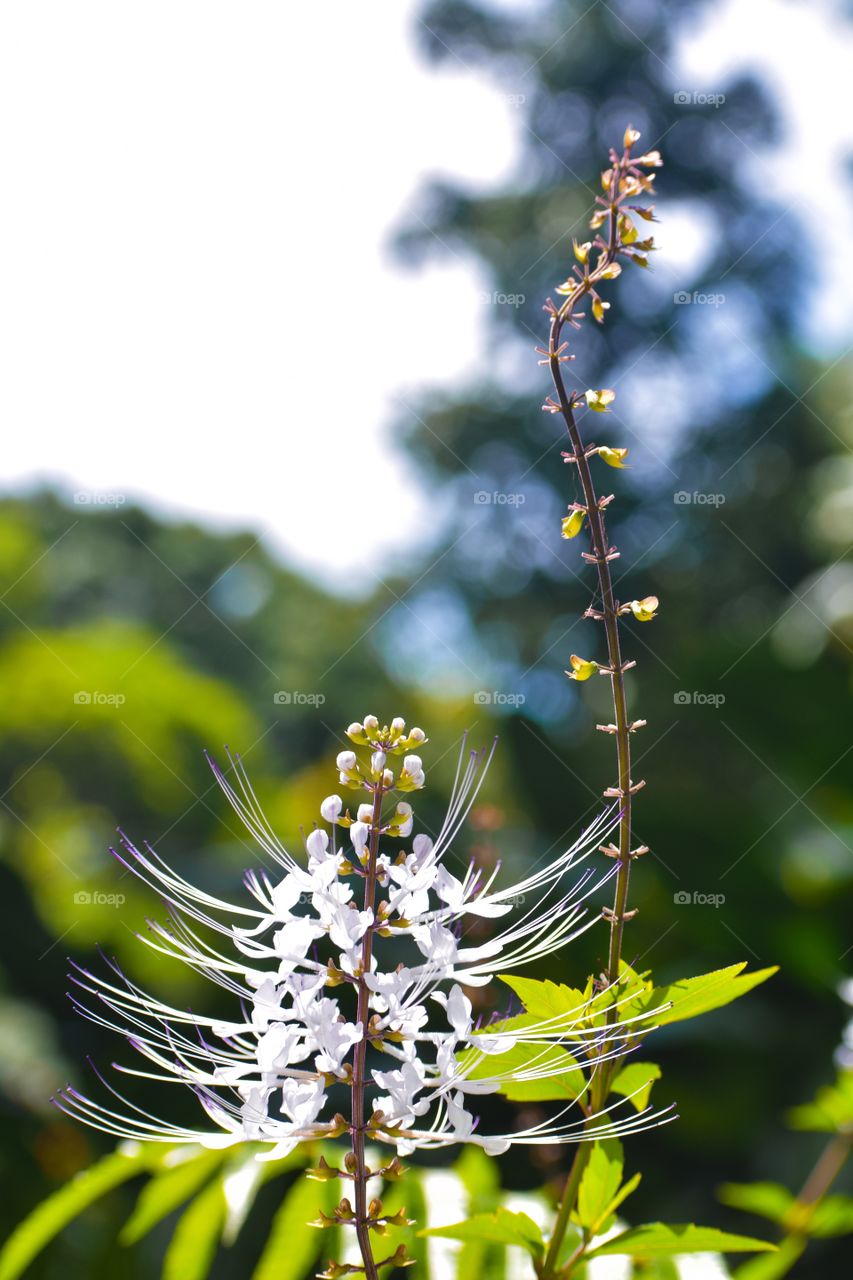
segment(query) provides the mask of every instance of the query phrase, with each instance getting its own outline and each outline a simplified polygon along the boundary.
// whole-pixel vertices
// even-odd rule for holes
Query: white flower
[[[325,798],[320,807],[321,815],[325,821],[331,824],[335,824],[342,811],[343,803],[340,796],[334,794]]]
[[[370,832],[370,827],[365,821],[358,821],[351,826],[350,831],[350,837],[357,857],[360,858],[363,854],[369,838]]]
[[[191,1088],[215,1129],[160,1121],[127,1102],[122,1109],[89,1099],[70,1087],[59,1094],[58,1105],[92,1126],[126,1138],[223,1147],[250,1140],[265,1144],[264,1160],[279,1158],[300,1142],[342,1133],[327,1104],[329,1081],[372,1091],[359,1097],[369,1122],[370,1140],[390,1142],[401,1152],[465,1141],[498,1153],[512,1143],[575,1142],[585,1137],[586,1117],[568,1120],[573,1103],[517,1132],[483,1135],[472,1107],[479,1095],[497,1091],[507,1079],[538,1080],[564,1071],[554,1045],[581,1055],[600,1049],[601,1029],[583,1020],[589,1001],[567,1014],[478,1030],[466,988],[485,985],[497,974],[556,953],[598,918],[585,919],[584,901],[613,873],[577,870],[619,820],[614,809],[598,818],[571,848],[511,886],[497,888],[496,871],[485,877],[472,865],[452,871],[447,864],[491,757],[463,751],[447,814],[434,840],[419,833],[408,851],[378,852],[385,832],[406,839],[412,830],[412,807],[398,799],[383,817],[384,781],[373,780],[373,803],[360,806],[349,832],[354,858],[334,847],[341,798],[330,795],[320,809],[333,834],[318,828],[307,836],[307,869],[292,857],[269,826],[239,759],[229,758],[232,780],[214,764],[215,777],[271,864],[269,871],[246,873],[247,903],[232,904],[192,885],[153,853],[122,836],[119,860],[167,901],[170,926],[153,924],[146,944],[203,974],[235,1000],[232,1021],[184,1011],[144,992],[112,963],[103,977],[78,968],[74,980],[92,999],[92,1009],[77,1005],[91,1019],[122,1034],[141,1062],[118,1070]],[[647,1108],[620,1121],[603,1112],[595,1137],[631,1132],[659,1119]],[[469,946],[467,929],[481,918],[503,918],[492,939]],[[519,1043],[532,1049],[524,1067],[506,1068],[505,1053]],[[407,755],[403,770],[413,787],[424,773],[420,756]],[[627,1031],[609,1031],[606,1056],[623,1052]],[[338,768],[349,773],[358,767],[356,752],[341,752]],[[366,717],[365,732],[380,733],[376,717]]]

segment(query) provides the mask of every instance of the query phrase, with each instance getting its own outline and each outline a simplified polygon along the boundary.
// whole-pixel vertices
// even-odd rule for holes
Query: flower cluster
[[[151,923],[147,945],[190,966],[232,994],[241,1011],[231,1022],[182,1011],[142,991],[113,964],[109,978],[78,968],[76,983],[96,1001],[82,1012],[119,1032],[146,1062],[119,1071],[191,1087],[215,1127],[212,1131],[163,1122],[124,1099],[121,1112],[67,1088],[58,1104],[84,1121],[119,1136],[222,1147],[248,1140],[269,1145],[261,1159],[281,1158],[303,1140],[345,1135],[393,1143],[399,1153],[456,1142],[477,1143],[492,1154],[521,1143],[576,1141],[588,1119],[567,1120],[568,1106],[548,1122],[515,1132],[483,1135],[471,1107],[475,1095],[497,1091],[515,1074],[503,1058],[521,1039],[529,1049],[521,1077],[534,1080],[566,1070],[553,1046],[594,1051],[604,1033],[584,1024],[584,1007],[547,1020],[476,1027],[466,989],[484,985],[498,972],[547,957],[596,921],[583,904],[608,876],[580,866],[619,820],[614,810],[605,811],[570,849],[509,887],[497,888],[498,867],[487,877],[472,864],[452,871],[454,843],[477,795],[493,752],[461,751],[447,814],[435,837],[413,833],[413,808],[398,796],[419,790],[425,782],[422,760],[410,749],[427,741],[421,731],[370,717],[347,730],[354,747],[338,754],[337,767],[342,786],[365,797],[352,815],[336,793],[320,805],[321,821],[306,837],[304,862],[290,855],[269,825],[239,757],[230,756],[227,773],[211,762],[215,777],[242,821],[277,870],[248,872],[244,880],[254,905],[232,904],[195,887],[166,865],[149,846],[139,849],[124,834],[115,856],[166,900],[169,924]],[[483,918],[501,921],[489,942],[466,942],[469,923]],[[341,1089],[352,1092],[351,1116],[332,1111],[330,1099]],[[613,1134],[644,1126],[645,1112],[605,1126]]]

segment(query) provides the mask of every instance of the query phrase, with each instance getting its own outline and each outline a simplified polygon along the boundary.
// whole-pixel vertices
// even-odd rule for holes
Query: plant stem
[[[582,1176],[590,1156],[590,1144],[586,1142],[578,1144],[563,1194],[541,1274],[544,1279],[555,1275],[560,1251],[570,1220],[570,1216],[575,1203]]]
[[[787,1217],[789,1228],[786,1240],[792,1237],[805,1238],[811,1219],[850,1156],[853,1139],[853,1133],[840,1133],[835,1135],[823,1150]]]
[[[605,630],[615,727],[619,805],[618,866],[610,924],[610,934],[606,978],[610,983],[618,980],[630,880],[632,809],[631,744],[619,630],[619,604],[615,597],[610,566],[611,555],[602,503],[596,492],[586,448],[574,415],[573,400],[567,392],[561,370],[561,332],[579,301],[603,278],[605,269],[616,260],[620,247],[618,216],[619,181],[629,158],[626,150],[620,162],[613,165],[609,193],[609,234],[607,247],[594,271],[586,273],[579,287],[552,316],[547,357],[561,415],[567,429],[584,496],[592,551],[595,562],[602,605],[600,614]],[[557,1262],[589,1154],[589,1144],[579,1146],[566,1184],[542,1272],[542,1280],[554,1280]],[[596,1073],[591,1091],[593,1116],[607,1096],[615,1064],[609,1063]],[[608,1022],[615,1022],[617,1015],[613,1009],[608,1012]]]
[[[362,1027],[362,1039],[356,1044],[354,1052],[351,1096],[352,1123],[351,1127],[352,1151],[355,1162],[354,1178],[355,1220],[356,1232],[364,1266],[366,1280],[378,1280],[378,1272],[372,1251],[368,1213],[367,1184],[369,1174],[365,1161],[365,1095],[367,1050],[368,1046],[367,1033],[369,1018],[369,990],[365,978],[371,966],[374,931],[371,925],[366,931],[362,942],[361,973],[358,980],[357,1021]],[[368,858],[365,877],[364,910],[374,910],[376,883],[376,865],[379,843],[383,791],[381,781],[376,787],[368,848]]]

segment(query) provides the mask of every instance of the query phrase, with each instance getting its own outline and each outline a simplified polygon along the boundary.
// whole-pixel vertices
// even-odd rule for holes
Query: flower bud
[[[382,751],[375,751],[371,757],[371,770],[374,776],[377,776],[383,772],[386,762],[386,754]]]
[[[341,751],[336,758],[336,765],[340,772],[352,772],[356,767],[356,756],[354,751]]]
[[[368,735],[376,732],[379,727],[379,723],[377,717],[373,715],[370,715],[365,718],[363,726],[365,731]]]
[[[582,529],[586,513],[580,509],[575,509],[562,519],[562,537],[566,539],[573,539]]]
[[[596,451],[605,463],[610,466],[617,469],[624,469],[625,465],[624,460],[629,451],[627,448],[614,448],[606,446],[601,446]]]
[[[409,743],[423,743],[426,739],[425,731],[418,727],[413,727],[408,736]]]
[[[366,741],[363,724],[359,722],[352,722],[346,730],[347,734],[352,740],[362,744]]]
[[[422,758],[413,754],[404,756],[403,765],[405,771],[411,775],[423,771]]]
[[[388,769],[385,769],[381,781],[384,790],[389,790],[393,788],[394,784],[394,776],[392,770]]]
[[[358,821],[351,826],[350,835],[355,852],[359,858],[363,855],[370,833],[370,829],[367,824],[362,821]]]
[[[570,657],[570,663],[572,670],[566,672],[570,679],[580,681],[584,681],[590,678],[598,669],[599,664],[594,661],[584,659],[574,653]]]
[[[641,135],[637,129],[630,125],[628,125],[625,131],[623,139],[624,149],[629,149],[640,139]]]
[[[598,390],[590,389],[585,392],[586,403],[588,407],[598,412],[607,412],[610,404],[614,401],[616,392],[611,389],[604,389]]]
[[[357,815],[357,822],[364,823],[370,824],[372,822],[374,807],[372,803],[364,803],[358,806]]]
[[[432,838],[422,832],[414,837],[412,845],[412,851],[418,863],[429,854],[433,846]]]
[[[338,795],[334,794],[325,798],[321,804],[320,809],[321,815],[325,821],[335,824],[342,810],[343,806],[342,799]]]
[[[405,731],[405,722],[401,717],[396,717],[392,721],[390,726],[393,733],[401,736]]]
[[[630,608],[635,617],[638,621],[645,622],[652,620],[655,616],[660,603],[657,597],[650,596],[640,600],[634,600],[630,602]]]
[[[329,841],[328,835],[326,831],[319,829],[315,829],[309,833],[306,843],[308,852],[310,857],[316,860],[321,860],[325,857]]]
[[[413,823],[413,812],[412,807],[408,802],[400,801],[388,827],[388,835],[404,838],[411,834]]]

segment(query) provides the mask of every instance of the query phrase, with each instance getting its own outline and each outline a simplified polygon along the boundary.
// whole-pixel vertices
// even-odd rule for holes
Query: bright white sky
[[[74,0],[32,0],[0,7],[0,160],[5,192],[0,211],[0,413],[4,425],[0,483],[15,487],[49,479],[67,491],[139,497],[162,513],[255,529],[286,555],[346,586],[364,579],[423,525],[426,501],[390,439],[390,424],[417,384],[460,380],[482,354],[477,331],[484,280],[463,260],[415,274],[399,270],[386,253],[389,231],[417,211],[412,200],[423,174],[440,172],[484,188],[509,176],[519,151],[518,114],[502,89],[471,77],[461,65],[431,72],[418,61],[409,31],[416,0],[301,5],[259,0],[248,6],[213,0]],[[787,195],[834,173],[853,142],[851,114],[838,89],[848,84],[853,46],[829,0],[720,0],[710,27],[690,37],[675,88],[723,90],[729,70],[757,57],[783,93],[792,132]],[[822,317],[839,343],[850,321],[848,296],[839,280]]]

